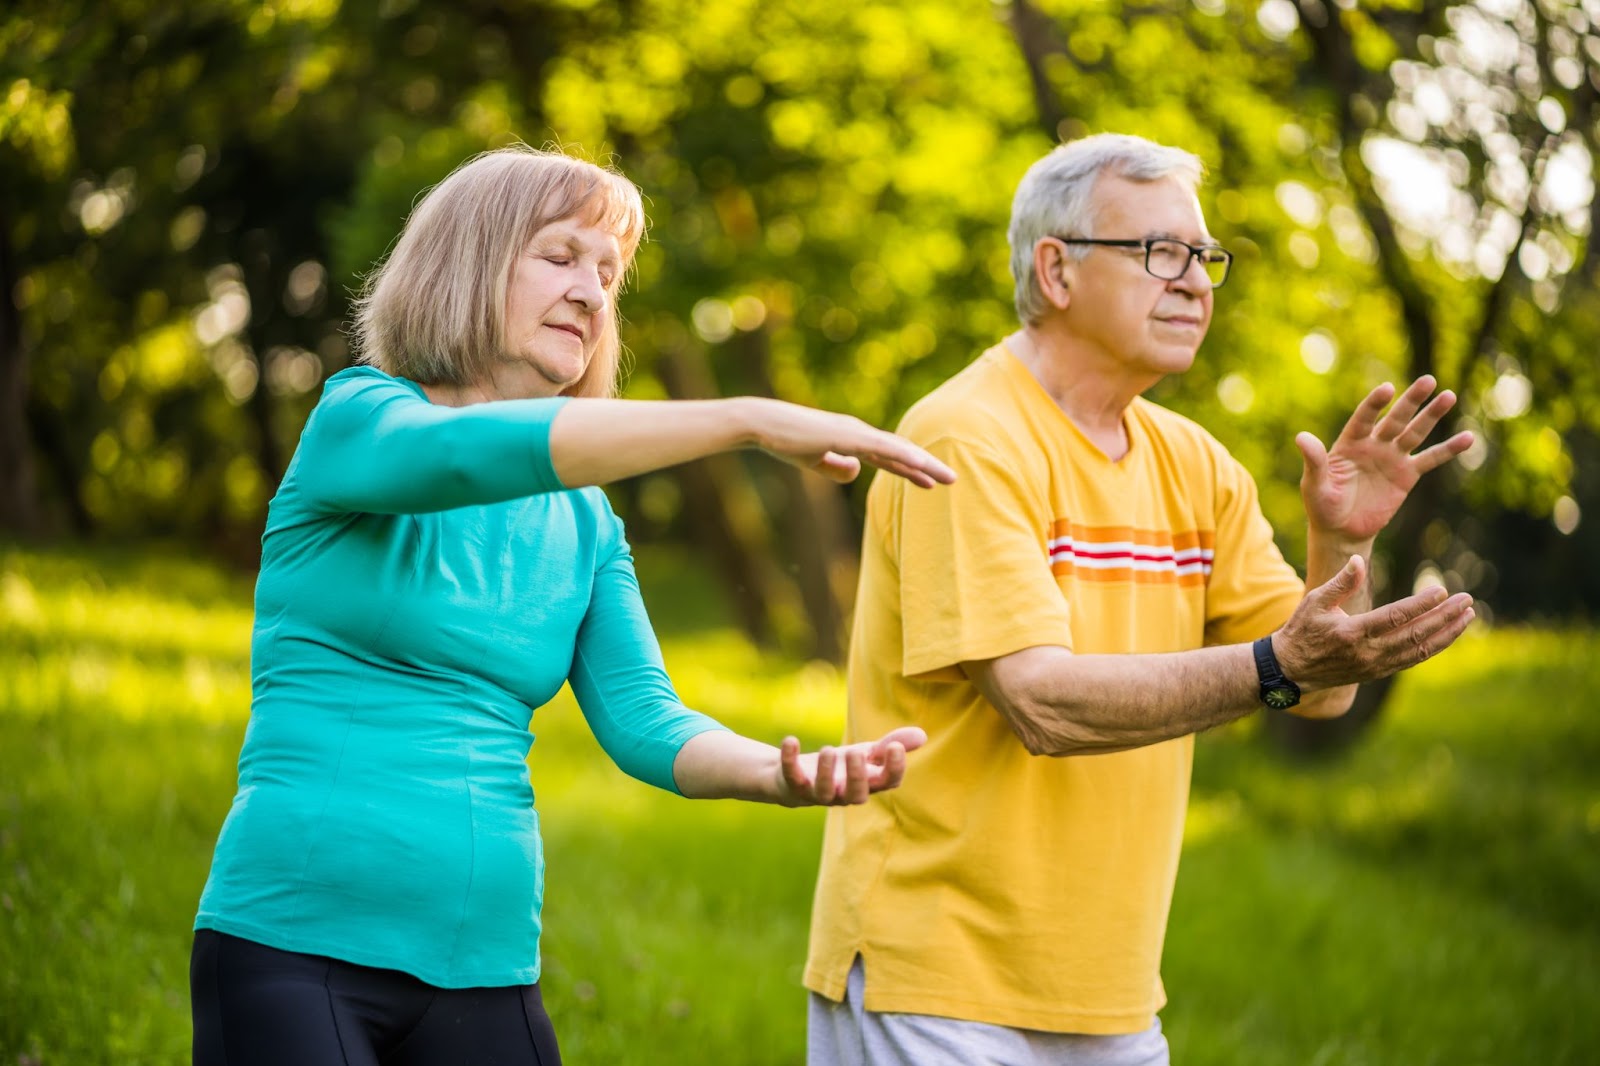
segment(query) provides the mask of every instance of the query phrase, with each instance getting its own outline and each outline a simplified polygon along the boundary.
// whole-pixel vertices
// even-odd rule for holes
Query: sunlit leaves
[[[59,176],[71,161],[73,150],[71,135],[71,93],[64,91],[50,92],[25,78],[18,78],[0,95],[0,142],[10,143],[26,158],[31,160],[46,177]]]

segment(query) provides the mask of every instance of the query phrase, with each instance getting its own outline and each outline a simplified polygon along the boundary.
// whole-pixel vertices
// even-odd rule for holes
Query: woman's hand
[[[905,771],[906,753],[923,745],[927,739],[926,733],[918,727],[900,727],[877,740],[835,747],[825,746],[815,753],[802,754],[800,742],[794,736],[786,737],[781,746],[780,771],[777,784],[779,803],[788,807],[860,804],[866,802],[871,794],[899,786]]]
[[[740,401],[747,404],[748,430],[753,445],[783,461],[818,473],[842,484],[856,479],[864,462],[905,478],[924,488],[954,482],[955,474],[947,466],[920,447],[895,434],[872,427],[858,418],[771,399],[751,398]]]

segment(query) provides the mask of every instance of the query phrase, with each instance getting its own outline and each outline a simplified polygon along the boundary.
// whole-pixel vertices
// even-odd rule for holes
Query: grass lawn
[[[1600,634],[1503,630],[1478,635],[1402,680],[1387,715],[1350,757],[1322,767],[1287,764],[1266,751],[1250,721],[1202,738],[1189,833],[1166,952],[1167,1028],[1179,1064],[1550,1064],[1595,1062],[1600,1032]],[[229,804],[248,700],[249,583],[171,553],[0,550],[0,1066],[185,1063],[189,927],[216,830]],[[549,858],[544,992],[571,1063],[794,1064],[802,1059],[804,996],[798,984],[822,814],[679,800],[630,781],[605,762],[566,695],[536,715],[533,771]],[[646,554],[640,568],[674,676],[685,699],[757,738],[797,731],[813,744],[838,737],[843,683],[832,669],[760,656],[731,631],[681,558]]]

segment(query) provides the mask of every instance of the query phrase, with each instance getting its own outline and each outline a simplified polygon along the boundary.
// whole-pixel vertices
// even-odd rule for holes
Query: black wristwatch
[[[1256,640],[1252,646],[1260,685],[1259,692],[1261,702],[1269,709],[1285,710],[1299,704],[1301,697],[1301,689],[1284,675],[1273,650],[1271,635]]]

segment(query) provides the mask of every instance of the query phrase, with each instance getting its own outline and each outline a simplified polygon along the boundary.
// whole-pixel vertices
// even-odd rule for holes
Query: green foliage
[[[1600,799],[1591,769],[1600,753],[1598,635],[1506,630],[1479,634],[1403,679],[1395,707],[1345,764],[1287,767],[1265,752],[1250,722],[1203,737],[1164,973],[1172,1003],[1162,1015],[1178,1061],[1197,1064],[1572,1063],[1588,1062],[1600,1031],[1590,1007],[1600,996]],[[0,551],[0,1003],[0,1060],[81,1063],[186,1062],[188,930],[213,841],[229,801],[248,698],[248,586],[167,552]],[[794,1063],[802,1056],[804,996],[798,984],[821,825],[820,813],[677,800],[627,780],[605,761],[566,695],[537,713],[532,768],[550,861],[544,991],[568,1057],[577,1062]],[[763,657],[731,632],[700,571],[671,554],[646,556],[640,567],[675,680],[685,698],[757,738],[797,730],[812,744],[838,736],[844,687],[833,669]]]
[[[1592,19],[1579,5],[1415,3],[1229,5],[1220,1],[856,4],[584,0],[502,7],[403,0],[85,4],[25,1],[0,22],[0,227],[18,266],[13,292],[31,368],[31,418],[46,495],[84,528],[250,544],[321,379],[349,359],[342,323],[358,280],[390,245],[417,195],[470,153],[518,138],[614,161],[646,190],[653,231],[623,306],[638,395],[659,395],[658,356],[704,355],[723,392],[766,390],[892,424],[914,400],[1013,327],[1004,228],[1015,180],[1059,136],[1122,129],[1195,149],[1212,170],[1202,198],[1213,232],[1240,257],[1197,367],[1155,395],[1214,430],[1262,479],[1264,505],[1294,558],[1301,538],[1294,431],[1332,436],[1355,401],[1377,382],[1430,368],[1464,400],[1454,423],[1486,437],[1433,503],[1459,525],[1468,512],[1600,510],[1574,477],[1575,456],[1600,425],[1600,386],[1592,353],[1600,321],[1590,217],[1598,71]],[[1041,58],[1033,70],[1012,24],[1036,7]],[[1411,177],[1371,162],[1397,153],[1416,164]],[[1421,314],[1435,343],[1422,353],[1408,319]],[[1458,546],[1488,557],[1512,546],[1480,540]],[[1484,49],[1498,39],[1518,45],[1503,64]],[[1435,181],[1442,209],[1406,185]],[[1517,191],[1554,172],[1549,196]],[[1396,277],[1413,282],[1415,306],[1405,305]]]

